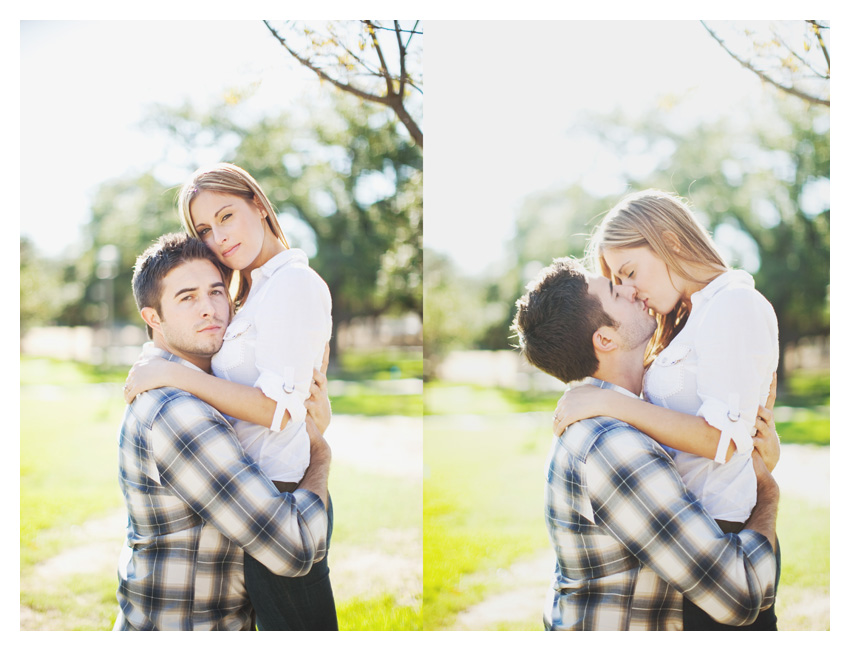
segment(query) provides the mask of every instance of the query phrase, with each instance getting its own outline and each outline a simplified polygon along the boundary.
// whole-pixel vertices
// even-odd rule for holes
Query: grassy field
[[[518,392],[478,387],[427,383],[425,393],[426,424],[425,429],[424,542],[425,548],[423,605],[426,631],[452,628],[459,614],[503,587],[498,577],[514,563],[546,552],[550,548],[543,517],[542,492],[546,458],[551,439],[539,418],[523,417],[523,412],[550,412],[559,395],[528,396]],[[782,496],[777,532],[782,546],[782,575],[776,610],[783,630],[825,630],[828,626],[830,531],[829,507]],[[829,445],[829,419],[815,408],[829,402],[829,378],[794,378],[790,384],[799,391],[785,395],[778,404],[795,407],[794,420],[777,424],[783,442]],[[497,624],[494,629],[541,630],[541,614]]]
[[[20,542],[22,629],[27,629],[24,612],[32,613],[30,620],[52,630],[104,630],[112,627],[117,612],[115,565],[123,534],[121,522],[114,527],[108,518],[124,506],[117,480],[117,433],[124,407],[120,391],[126,370],[104,371],[90,366],[39,359],[21,359],[21,455]],[[421,539],[422,486],[419,480],[376,475],[338,462],[329,480],[336,516],[332,552],[340,559],[348,548],[400,554],[387,531],[400,531]],[[421,589],[415,594],[373,593],[336,601],[342,630],[422,630]],[[93,572],[71,572],[54,580],[44,580],[44,571],[57,554],[91,542],[93,532],[87,528],[105,519],[109,530],[102,552],[108,556],[105,569]],[[421,378],[421,355],[413,352],[371,360],[364,356],[353,357],[350,369],[343,364],[349,381],[383,379],[386,375],[414,377],[418,367]],[[399,415],[422,413],[422,395],[398,396],[382,401],[364,390],[359,395],[370,401],[368,409],[359,409],[357,396],[348,396],[341,406],[333,399],[335,414]]]

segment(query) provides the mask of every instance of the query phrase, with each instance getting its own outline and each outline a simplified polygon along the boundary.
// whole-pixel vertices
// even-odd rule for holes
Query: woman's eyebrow
[[[219,213],[220,213],[227,208],[231,207],[232,204],[228,204],[220,208],[214,215],[214,217],[218,217]]]

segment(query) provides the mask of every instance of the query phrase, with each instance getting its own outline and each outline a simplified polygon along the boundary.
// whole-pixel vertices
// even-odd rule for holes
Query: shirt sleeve
[[[272,483],[244,453],[230,425],[211,408],[194,396],[182,392],[163,405],[151,428],[151,441],[161,483],[170,489],[202,518],[277,575],[302,576],[309,572],[314,563],[324,558],[327,548],[327,514],[321,499],[310,491],[300,489],[290,493],[280,493]]]
[[[632,428],[622,427],[607,432],[600,436],[587,458],[586,481],[596,524],[628,549],[632,555],[719,622],[737,626],[752,623],[761,609],[769,607],[774,601],[776,561],[770,543],[763,535],[751,530],[744,530],[739,534],[724,535],[714,521],[685,487],[670,458],[660,447]]]
[[[695,336],[695,348],[698,360],[697,375],[697,392],[702,404],[697,414],[722,432],[715,460],[723,464],[730,441],[734,440],[738,453],[750,455],[753,448],[752,437],[759,406],[765,404],[772,376],[778,364],[778,330],[772,306],[760,294],[748,287],[723,291],[714,297]]]
[[[306,419],[305,400],[309,397],[313,371],[321,361],[325,346],[331,335],[331,298],[326,283],[309,267],[293,267],[282,270],[269,279],[270,286],[256,312],[254,322],[256,329],[256,357],[259,376],[255,384],[268,397],[276,401],[277,406],[271,425],[271,430],[277,430],[284,411],[288,411],[293,422],[300,423]]]

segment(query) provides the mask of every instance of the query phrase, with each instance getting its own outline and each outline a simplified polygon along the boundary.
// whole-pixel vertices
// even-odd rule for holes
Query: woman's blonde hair
[[[184,229],[192,236],[200,239],[192,220],[190,210],[192,202],[201,191],[208,191],[236,196],[250,202],[258,201],[273,235],[282,242],[284,248],[291,248],[278,221],[276,210],[256,181],[246,170],[229,163],[219,163],[212,166],[196,170],[182,186],[177,199],[179,215]],[[231,292],[235,305],[239,306],[244,300],[248,292],[249,284],[243,270],[234,276],[232,270],[227,280],[231,287]]]
[[[615,276],[604,260],[603,253],[606,249],[648,247],[667,265],[668,269],[687,281],[700,283],[705,281],[696,277],[689,271],[695,267],[719,275],[729,269],[706,230],[699,222],[683,198],[658,190],[647,190],[628,195],[607,214],[592,236],[586,254],[588,260],[594,263],[599,273],[617,283]],[[658,326],[648,347],[645,361],[648,365],[670,342],[685,324],[690,312],[690,302],[682,299],[668,315],[656,314]]]

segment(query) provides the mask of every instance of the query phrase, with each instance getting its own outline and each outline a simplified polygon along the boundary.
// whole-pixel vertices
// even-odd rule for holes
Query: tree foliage
[[[386,106],[394,112],[419,148],[423,148],[423,132],[414,115],[422,113],[414,94],[423,93],[421,30],[418,21],[392,21],[392,26],[373,20],[357,21],[327,21],[321,26],[302,21],[288,21],[284,27],[276,28],[268,21],[263,21],[271,33],[288,53],[299,63],[333,86],[362,100]],[[408,105],[415,105],[416,109],[411,110]]]
[[[349,97],[338,95],[330,106],[314,109],[305,123],[287,113],[261,118],[247,125],[233,119],[234,107],[226,102],[201,115],[190,104],[175,108],[159,107],[148,123],[172,134],[177,152],[193,152],[183,158],[186,176],[202,162],[200,158],[216,145],[226,159],[252,172],[275,206],[292,245],[308,249],[312,265],[329,284],[334,302],[334,322],[336,327],[355,318],[413,311],[422,314],[422,151],[398,132],[381,107],[371,107]],[[98,323],[108,287],[97,275],[97,256],[103,245],[117,245],[120,255],[119,271],[115,280],[115,316],[118,321],[137,322],[136,308],[129,290],[134,258],[162,233],[179,230],[175,201],[179,184],[165,185],[152,172],[104,183],[96,194],[87,231],[88,248],[76,263],[73,274],[86,291],[61,314],[66,324]]]
[[[676,130],[665,114],[657,111],[642,115],[615,113],[596,117],[591,130],[622,161],[621,186],[628,191],[654,187],[678,193],[688,199],[733,266],[746,267],[754,274],[757,287],[775,307],[779,323],[781,350],[807,336],[829,335],[829,218],[830,138],[828,109],[811,106],[796,99],[775,95],[775,108],[764,108],[750,119],[736,120],[725,118]],[[512,291],[498,296],[506,311],[500,327],[506,347],[513,302],[522,292],[522,284],[539,268],[561,254],[581,256],[589,234],[607,210],[623,196],[593,197],[577,184],[564,189],[529,196],[518,215],[514,268],[501,278]],[[650,156],[656,161],[650,173],[630,173],[630,156]]]

